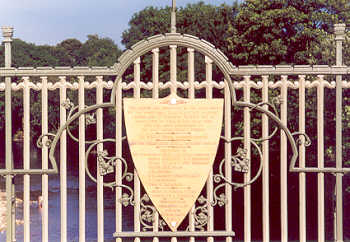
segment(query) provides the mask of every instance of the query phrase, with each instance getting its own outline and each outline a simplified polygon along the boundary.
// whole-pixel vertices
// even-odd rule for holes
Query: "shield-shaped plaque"
[[[197,199],[207,179],[215,158],[221,133],[223,110],[223,99],[184,99],[174,95],[161,99],[142,98],[144,99],[124,98],[124,111],[127,136],[133,160],[140,179],[146,191],[154,205],[172,231],[176,230]]]

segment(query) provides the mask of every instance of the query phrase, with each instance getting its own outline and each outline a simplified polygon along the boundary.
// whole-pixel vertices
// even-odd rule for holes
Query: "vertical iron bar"
[[[85,217],[86,219],[85,210],[86,205],[85,192],[86,187],[85,180],[85,114],[79,116],[79,241],[85,241],[85,222],[86,224]],[[79,110],[85,109],[85,101],[84,97],[85,95],[84,76],[78,76],[79,84],[78,96],[78,100]]]
[[[280,177],[281,185],[280,183],[281,194],[281,198],[280,196],[281,202],[281,241],[288,241],[288,201],[287,190],[288,192],[287,183],[287,141],[286,134],[281,129],[280,160],[281,158],[280,167]],[[281,122],[285,125],[287,125],[287,82],[288,76],[282,74],[281,78],[282,80],[281,93],[281,97],[282,101],[281,106]]]
[[[63,131],[60,140],[60,192],[61,192],[60,196],[61,218],[61,242],[67,242],[67,150],[67,146],[66,131]],[[60,126],[63,126],[66,122],[66,109],[62,105],[66,100],[66,76],[59,76],[61,86],[60,87]]]
[[[262,197],[263,195],[262,203],[263,211],[262,209],[263,217],[263,241],[265,242],[270,241],[270,227],[269,204],[269,140],[267,140],[262,143],[263,160],[262,183],[262,190],[263,188]],[[269,95],[268,94],[269,87],[268,78],[270,76],[262,76],[263,87],[262,88],[262,102],[267,103]],[[267,115],[263,113],[262,118],[262,137],[269,137],[269,123]],[[264,105],[264,109],[268,110],[268,105]]]
[[[98,231],[98,240],[99,242],[103,242],[104,240],[104,208],[103,185],[103,177],[100,173],[100,169],[97,169],[97,211],[98,219],[97,217]],[[97,139],[102,141],[103,137],[103,111],[100,107],[98,110],[97,108]],[[103,76],[97,76],[96,79],[97,79],[96,96],[96,103],[99,104],[103,103]],[[99,143],[97,146],[97,151],[99,152],[103,151],[103,143]],[[98,168],[99,167],[98,160],[97,160],[96,164]]]
[[[9,171],[13,169],[12,148],[12,123],[11,90],[11,77],[5,77],[5,141],[6,139],[5,149],[6,169]],[[6,238],[7,242],[15,241],[15,211],[14,200],[15,202],[14,192],[13,175],[8,174],[6,177],[6,188],[7,208],[6,223],[7,221],[6,232]],[[11,45],[13,33],[13,27],[2,27],[2,32],[4,39],[3,41],[5,49],[5,67],[10,69],[11,65],[11,56],[12,58],[11,49]]]
[[[224,121],[225,123],[225,139],[230,141],[231,137],[231,95],[229,87],[227,81],[225,81],[224,97],[225,111]],[[232,187],[227,182],[225,185],[225,199],[226,197],[225,206],[225,228],[227,232],[232,232]],[[231,143],[226,141],[225,146],[225,176],[228,181],[232,181],[232,169],[231,162],[232,156]],[[226,242],[232,242],[232,237],[226,237]]]
[[[24,169],[30,169],[30,94],[29,81],[29,77],[23,77],[24,88],[23,89],[23,113],[24,111],[23,118],[23,165]],[[30,242],[30,177],[29,173],[24,175],[23,194],[23,209],[24,213],[23,217],[24,221],[24,242]]]
[[[340,169],[343,167],[342,160],[342,76],[337,74],[336,79],[336,168]],[[342,179],[343,173],[337,173],[336,176],[336,233],[335,240],[339,241],[343,241],[343,208]],[[337,24],[333,27],[335,28],[336,52],[336,66],[343,66],[342,51],[342,43],[345,39],[345,24]]]
[[[153,49],[152,52],[153,53],[152,58],[153,63],[152,66],[152,78],[153,86],[152,93],[152,97],[156,99],[159,98],[159,48],[155,48],[157,49]]]
[[[159,48],[155,49],[153,49],[152,52],[153,53],[152,58],[153,63],[152,66],[152,81],[153,83],[152,96],[154,99],[158,99],[159,97]],[[154,232],[158,232],[159,230],[159,215],[157,209],[154,213],[153,230]],[[159,238],[158,237],[154,237],[153,240],[153,242],[158,242],[159,240]]]
[[[170,45],[170,73],[171,91],[171,95],[173,95],[177,94],[177,54],[176,50],[177,46],[175,45]]]
[[[42,241],[48,241],[48,175],[43,173],[42,178],[42,233]],[[42,134],[47,134],[48,132],[48,92],[47,77],[41,77],[42,85],[42,91],[41,89],[42,97]],[[46,144],[47,140],[49,140],[45,136],[42,141],[43,146],[42,147],[42,169],[48,169],[48,148]]]
[[[250,185],[244,187],[244,241],[246,242],[250,242],[251,240],[251,189]],[[250,128],[250,111],[248,107],[247,107],[245,108],[244,109],[244,148],[246,149],[247,153],[247,158],[250,163],[251,152],[250,137],[251,133]],[[244,101],[246,102],[250,102],[250,76],[244,76]],[[244,174],[244,182],[246,183],[250,181],[251,177],[251,169],[249,168],[247,173]],[[249,164],[249,167],[251,167],[251,164]]]
[[[172,0],[172,5],[171,20],[171,33],[176,33],[176,0]]]
[[[115,81],[118,83],[116,90],[116,157],[122,157],[122,80],[120,79]],[[117,159],[116,162],[116,170],[115,179],[117,187],[116,188],[116,198],[115,205],[116,207],[115,214],[116,232],[121,232],[122,230],[122,205],[121,201],[122,195],[122,189],[120,186],[122,183],[122,164],[121,160]],[[122,238],[117,237],[115,241],[118,242],[122,242]]]
[[[318,168],[324,168],[324,82],[323,75],[318,75],[318,79],[319,83],[317,90],[317,147],[318,153],[317,157],[318,163]],[[324,184],[324,173],[317,173],[318,181],[318,241],[325,241],[325,222],[324,217],[325,211],[324,191],[325,193]]]
[[[195,77],[194,54],[194,49],[192,48],[187,48],[188,56],[188,79],[189,85],[188,94],[188,98],[191,99],[195,98],[195,94],[194,81]]]
[[[213,188],[214,190],[213,183],[213,167],[210,171],[207,181],[206,185],[207,197],[207,202],[208,218],[207,231],[214,231],[214,213],[213,206],[211,206],[211,200],[212,202],[214,197],[213,194]],[[213,97],[213,91],[212,70],[212,64],[213,62],[209,57],[205,56],[206,70],[206,80],[207,84],[206,93],[206,98],[208,99],[212,99]],[[214,237],[208,237],[206,242],[212,242],[214,241]]]
[[[300,172],[299,175],[299,240],[302,242],[306,242],[306,176],[305,172]],[[305,76],[300,74],[299,79],[299,132],[305,133]],[[299,167],[304,168],[305,166],[305,137],[300,135],[299,154]]]
[[[195,76],[194,69],[194,49],[192,48],[187,48],[188,56],[188,83],[189,81],[188,97],[189,99],[193,99],[195,98],[194,87],[194,74]],[[191,209],[189,215],[189,231],[195,231],[195,221],[194,217],[195,209],[195,204],[194,204]],[[192,242],[196,241],[195,240],[195,237],[190,237],[189,241]]]
[[[171,90],[171,95],[177,95],[177,54],[176,50],[177,46],[175,45],[170,45],[170,74]],[[172,237],[171,240],[171,242],[177,242],[177,238],[176,237]],[[173,3],[175,2],[174,0]]]
[[[140,232],[140,219],[141,217],[140,206],[141,186],[139,177],[135,168],[134,171],[134,202],[135,200],[134,209],[134,231],[136,232]],[[134,82],[135,86],[134,91],[134,98],[138,98],[137,99],[141,98],[140,91],[140,62],[140,57],[138,57],[134,62]],[[139,237],[135,237],[134,242],[140,242],[140,238]]]

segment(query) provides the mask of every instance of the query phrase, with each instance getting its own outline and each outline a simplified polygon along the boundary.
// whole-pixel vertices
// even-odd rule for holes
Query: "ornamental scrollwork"
[[[156,208],[152,205],[151,201],[148,195],[145,193],[140,200],[141,209],[140,210],[140,221],[143,227],[142,230],[145,231],[152,231],[154,227],[153,224],[155,221],[155,216],[157,212]],[[164,231],[165,227],[167,226],[166,222],[162,219],[158,219],[158,227],[160,231]]]
[[[75,136],[71,131],[71,127],[74,121],[75,121],[82,115],[84,115],[86,127],[93,124],[96,124],[96,111],[101,108],[113,108],[116,106],[109,103],[105,103],[89,106],[85,106],[81,109],[68,98],[60,105],[67,110],[68,114],[66,123],[58,129],[57,134],[47,133],[49,134],[42,134],[37,141],[37,146],[41,149],[44,145],[50,148],[49,159],[55,161],[54,150],[60,137],[65,130],[70,137],[74,142],[79,142],[79,138]],[[110,142],[115,143],[117,140],[110,138],[99,140],[100,139],[91,140],[84,140],[85,145],[87,145],[87,149],[85,153],[85,161],[86,173],[91,180],[97,183],[97,178],[93,176],[89,166],[88,161],[92,153],[97,154],[97,168],[100,176],[106,176],[115,172],[117,163],[121,162],[122,171],[121,180],[125,180],[129,182],[133,180],[133,173],[128,172],[128,163],[124,158],[115,156],[109,156],[108,150],[104,149],[96,152],[90,152],[99,144]],[[115,187],[121,187],[125,189],[119,201],[121,203],[125,206],[134,205],[134,195],[133,190],[130,186],[123,184],[118,184],[114,181],[112,182],[103,182],[103,185],[112,189]],[[125,135],[122,139],[122,141],[126,139]]]
[[[43,148],[45,146],[49,148],[51,147],[52,141],[55,136],[55,134],[49,133],[45,134],[43,134],[38,138],[36,143],[38,148]],[[44,138],[46,138],[45,142],[44,139]]]
[[[205,231],[205,226],[207,226],[209,218],[208,213],[208,205],[207,200],[202,194],[197,200],[199,206],[196,206],[193,213],[194,217],[194,227],[200,231]]]
[[[122,173],[121,179],[124,179],[130,183],[133,179],[133,174],[130,172],[128,172],[128,166],[127,162],[124,158],[120,157],[112,156],[108,156],[108,151],[105,149],[97,152],[97,159],[98,163],[99,175],[104,176],[115,172],[115,168],[117,164],[117,162],[121,162],[123,168]],[[103,185],[109,187],[113,189],[118,186],[126,189],[119,201],[123,206],[134,205],[134,195],[133,190],[130,186],[123,184],[118,184],[115,182],[104,182]],[[116,143],[115,139],[107,138],[108,139],[98,140],[93,143],[89,145],[85,155],[85,162],[86,172],[90,179],[97,183],[97,178],[93,177],[91,173],[88,165],[88,161],[91,150],[95,148],[98,144],[102,144],[107,142]],[[126,138],[124,136],[123,140]]]
[[[239,147],[237,150],[237,153],[233,156],[232,157],[232,162],[231,164],[235,171],[246,173],[249,171],[250,167],[250,161],[247,157],[247,149],[244,149]]]
[[[236,137],[229,139],[221,137],[226,143],[230,143],[238,141],[243,142],[245,141],[251,144],[256,151],[258,158],[253,162],[258,162],[258,169],[255,175],[247,181],[240,183],[234,182],[226,178],[224,174],[225,158],[220,161],[219,168],[219,172],[213,176],[214,181],[217,185],[214,189],[214,198],[211,202],[212,207],[217,205],[221,206],[225,205],[227,199],[224,190],[226,184],[232,185],[235,190],[252,184],[254,182],[260,177],[263,166],[263,159],[260,144],[265,141],[272,139],[279,129],[284,131],[292,147],[293,154],[292,161],[295,161],[298,154],[296,147],[296,144],[301,145],[308,146],[312,143],[310,139],[304,132],[299,132],[291,133],[289,129],[284,125],[278,117],[277,105],[282,104],[283,100],[279,97],[272,98],[271,103],[267,102],[263,102],[256,104],[245,102],[236,102],[232,105],[238,108],[248,108],[250,112],[255,111],[265,114],[277,124],[272,131],[267,137],[253,138]],[[235,154],[231,156],[231,166],[233,170],[237,172],[246,173],[250,171],[253,160],[249,159],[246,149],[238,147]],[[266,105],[269,109],[264,109]],[[272,111],[267,110],[272,108]]]

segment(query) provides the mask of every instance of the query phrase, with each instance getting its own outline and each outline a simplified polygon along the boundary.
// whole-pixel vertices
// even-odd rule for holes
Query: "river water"
[[[77,167],[71,167],[68,164],[67,187],[67,235],[68,241],[78,241],[79,229],[79,180]],[[49,182],[49,241],[60,241],[60,179],[59,175],[49,175]],[[42,241],[42,219],[41,209],[38,205],[38,198],[41,194],[42,178],[38,174],[30,177],[30,197],[31,201],[30,210],[30,233],[31,241]],[[97,237],[97,207],[96,184],[86,177],[86,241],[96,241]],[[104,227],[105,241],[112,241],[113,235],[115,231],[115,193],[106,187],[104,194]],[[16,220],[23,220],[23,176],[15,176],[15,186],[17,202],[16,209]],[[131,220],[133,215],[131,209],[124,209],[123,213],[123,230],[130,230],[131,226]],[[31,167],[36,168],[40,167],[41,160],[39,152],[33,147],[31,154]],[[16,237],[17,241],[23,241],[23,224],[16,225]],[[5,179],[0,178],[0,194],[4,194],[5,190]],[[6,241],[6,231],[0,232],[0,241]],[[22,147],[14,146],[14,160],[16,160],[16,150],[21,151]],[[6,196],[0,196],[0,204],[5,204]],[[21,165],[21,158],[19,158],[20,162],[14,162]]]
[[[68,195],[67,208],[67,221],[68,219],[67,231],[68,241],[77,241],[79,232],[78,230],[79,218],[79,203],[78,176],[70,175],[67,180],[68,181],[67,190]],[[60,184],[58,176],[49,176],[49,237],[50,241],[60,241]],[[41,176],[31,176],[31,200],[32,200],[30,212],[31,217],[30,221],[31,233],[30,233],[32,241],[42,241],[41,236],[41,229],[42,219],[41,210],[38,205],[37,199],[41,194]],[[95,241],[97,236],[97,218],[96,214],[97,210],[96,193],[95,184],[87,181],[86,206],[86,237],[87,241]],[[111,192],[105,194],[104,204],[105,202],[105,222],[104,226],[106,239],[112,239],[112,236],[115,231],[114,198]],[[16,195],[18,202],[23,198],[22,192],[23,190],[22,179],[16,179]],[[16,219],[21,220],[23,219],[23,203],[17,202],[16,211]],[[19,224],[16,228],[16,235],[17,241],[23,241],[23,225]],[[0,241],[5,241],[6,233],[2,233],[0,236]]]

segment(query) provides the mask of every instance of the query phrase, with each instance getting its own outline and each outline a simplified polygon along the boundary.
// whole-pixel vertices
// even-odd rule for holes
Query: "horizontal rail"
[[[57,174],[58,172],[58,170],[56,169],[15,169],[11,170],[1,169],[0,171],[0,175],[10,175],[25,174],[29,174],[33,175],[37,174]]]
[[[312,66],[310,65],[278,65],[274,66],[270,65],[260,65],[258,66],[243,66],[235,67],[230,70],[230,75],[306,75],[304,74],[313,75],[332,75],[336,74],[341,75],[350,74],[350,67],[344,66],[339,66],[317,65]]]
[[[176,87],[180,89],[186,89],[190,90],[192,88],[197,89],[207,88],[224,89],[225,85],[224,81],[217,82],[212,81],[210,85],[206,82],[200,82],[196,81],[192,83],[192,84],[186,81],[184,82],[176,82]],[[47,85],[48,90],[51,91],[58,89],[64,85],[68,89],[74,90],[78,90],[80,86],[79,82],[72,82],[74,83],[66,82],[63,84],[59,82],[48,82]],[[262,81],[250,81],[248,84],[252,89],[262,89],[264,85]],[[315,80],[316,81],[305,81],[305,89],[313,88],[317,87],[321,85],[319,81]],[[140,82],[141,89],[152,90],[156,87],[152,82]],[[38,91],[42,90],[43,86],[40,82],[34,83],[29,81],[29,88],[33,90]],[[290,89],[298,89],[300,85],[300,81],[291,81],[287,80],[287,87]],[[161,90],[169,88],[173,85],[170,81],[166,82],[161,82],[157,83],[157,88]],[[127,83],[122,81],[121,86],[122,90],[127,90],[136,88],[134,82]],[[267,83],[269,89],[274,89],[279,88],[283,85],[281,81],[273,82],[271,81]],[[84,89],[95,89],[98,85],[96,81],[91,82],[84,82]],[[25,88],[23,82],[19,83],[12,83],[11,87],[14,92]],[[247,84],[243,81],[234,81],[232,86],[236,89],[240,89],[244,88]],[[102,85],[104,89],[112,89],[114,85],[114,81],[103,81]],[[333,81],[329,82],[327,81],[322,84],[324,88],[333,89],[336,87],[336,83]],[[350,82],[342,81],[342,88],[350,88]],[[0,91],[5,91],[5,83],[0,81]],[[47,76],[43,76],[40,78],[47,78]],[[317,76],[323,76],[322,74]]]
[[[231,237],[235,236],[235,232],[231,231],[232,232],[222,231],[188,231],[178,232],[180,231],[173,232],[168,231],[164,232],[117,232],[113,233],[114,237],[122,238],[131,237]]]
[[[303,75],[307,74],[312,75],[343,75],[350,74],[350,67],[346,66],[339,66],[317,65],[312,66],[310,65],[278,65],[274,66],[270,65],[265,65],[253,66],[249,65],[245,66],[232,67],[229,71],[229,75]],[[36,68],[32,67],[4,68],[5,67],[0,68],[0,77],[29,76],[100,76],[117,75],[117,69],[113,67],[62,67],[40,67]]]
[[[32,67],[21,67],[17,68],[0,68],[0,76],[57,76],[97,76],[116,75],[116,70],[112,67],[55,67],[40,67],[36,68]]]
[[[308,167],[302,168],[294,167],[289,169],[290,172],[309,172],[326,173],[345,173],[350,172],[350,167],[337,168],[333,167],[318,168],[316,167]]]

